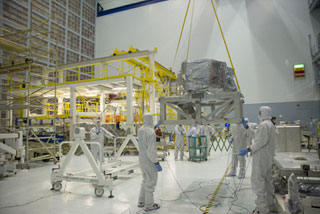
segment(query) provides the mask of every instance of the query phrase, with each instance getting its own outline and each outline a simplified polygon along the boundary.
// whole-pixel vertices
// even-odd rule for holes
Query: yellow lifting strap
[[[194,10],[195,4],[195,0],[194,0],[193,5],[191,19],[190,27],[189,36],[188,42],[187,55],[187,59],[186,57],[187,61],[189,57],[190,44],[191,38],[192,26],[193,20]]]
[[[233,72],[236,82],[237,86],[239,91],[241,92],[240,87],[235,71],[233,63],[231,57],[226,41],[222,29],[217,13],[216,9],[214,5],[213,0],[211,0],[212,7],[214,11],[215,16],[218,23],[221,34],[224,41],[225,47],[227,51],[230,63],[232,67]]]
[[[177,55],[181,40],[185,24],[189,9],[191,1],[192,0],[189,0],[187,8],[184,19],[181,31],[179,38],[178,44],[177,46],[175,55],[174,60],[172,67],[172,69],[174,65],[176,60]]]

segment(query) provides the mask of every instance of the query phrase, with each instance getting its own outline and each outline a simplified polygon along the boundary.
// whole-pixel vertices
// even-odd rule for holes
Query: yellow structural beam
[[[155,73],[159,73],[157,74],[161,76],[166,76],[170,78],[170,79],[177,80],[177,77],[174,72],[173,72],[165,67],[159,63],[155,61]],[[131,46],[130,47],[128,51],[120,51],[117,49],[115,49],[111,56],[125,54],[137,52],[139,52],[139,49],[136,49]],[[140,57],[138,59],[147,64],[150,65],[150,61],[149,61],[148,57]],[[149,69],[146,65],[147,69]],[[140,64],[142,64],[141,62]]]

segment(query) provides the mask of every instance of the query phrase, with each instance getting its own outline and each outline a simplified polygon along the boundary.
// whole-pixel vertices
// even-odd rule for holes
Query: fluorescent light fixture
[[[295,63],[294,68],[304,68],[306,66],[303,64],[296,64]]]
[[[87,93],[99,93],[101,91],[99,90],[86,90]]]
[[[96,94],[87,94],[84,96],[89,97],[94,97],[98,95]]]
[[[44,94],[43,97],[54,97],[56,95],[50,94]]]
[[[116,88],[111,89],[115,91],[126,90],[126,87],[119,87],[117,88]]]

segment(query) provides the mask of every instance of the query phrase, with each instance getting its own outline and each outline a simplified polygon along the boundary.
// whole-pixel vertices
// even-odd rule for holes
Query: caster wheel
[[[104,193],[104,189],[101,187],[97,187],[99,188],[95,188],[95,195],[98,197],[102,197]]]
[[[61,182],[57,182],[53,184],[53,190],[58,191],[60,191],[62,187],[62,186]]]
[[[166,159],[162,158],[162,162],[163,161]]]

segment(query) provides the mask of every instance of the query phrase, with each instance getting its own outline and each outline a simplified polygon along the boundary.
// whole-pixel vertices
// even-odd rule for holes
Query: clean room
[[[0,0],[0,213],[106,213],[110,214],[149,213],[259,214],[320,213],[320,0],[82,0]]]

